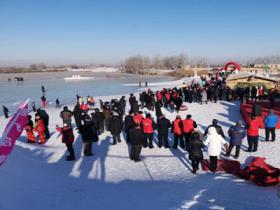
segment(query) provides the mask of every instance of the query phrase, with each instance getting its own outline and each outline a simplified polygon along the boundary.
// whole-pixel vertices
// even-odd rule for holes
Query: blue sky
[[[117,64],[128,56],[140,54],[145,55],[174,55],[182,52],[187,54],[191,57],[207,57],[211,61],[222,61],[228,59],[235,59],[239,60],[262,56],[280,54],[280,0],[274,0],[145,0],[4,0],[0,0],[0,65],[27,65],[31,63],[44,62],[48,64],[87,63],[96,63]]]

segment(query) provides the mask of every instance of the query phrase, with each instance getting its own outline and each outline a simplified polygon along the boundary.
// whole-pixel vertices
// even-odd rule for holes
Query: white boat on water
[[[93,77],[83,77],[79,75],[73,75],[70,77],[65,77],[64,80],[90,80],[95,78]]]

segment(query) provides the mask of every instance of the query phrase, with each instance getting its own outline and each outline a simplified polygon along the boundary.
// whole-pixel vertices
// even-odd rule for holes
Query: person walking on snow
[[[236,149],[234,158],[238,159],[237,158],[239,157],[240,149],[242,142],[242,141],[246,135],[246,130],[242,127],[242,123],[239,119],[239,121],[237,121],[235,126],[231,126],[228,132],[228,134],[230,138],[230,145],[227,153],[226,156],[230,156],[232,150],[235,145],[236,147]]]
[[[204,143],[207,147],[208,145],[208,154],[210,158],[210,170],[214,173],[215,173],[217,168],[218,158],[220,155],[222,151],[222,146],[224,146],[228,151],[228,147],[227,143],[222,136],[218,134],[216,129],[214,128],[216,127],[210,127],[208,131],[209,134],[208,134],[205,142]]]
[[[192,169],[193,167],[192,173],[195,174],[199,168],[199,164],[203,159],[203,154],[202,150],[204,146],[204,145],[200,138],[201,136],[199,132],[194,131],[192,134],[190,141],[189,156],[190,161],[191,159],[192,165]]]

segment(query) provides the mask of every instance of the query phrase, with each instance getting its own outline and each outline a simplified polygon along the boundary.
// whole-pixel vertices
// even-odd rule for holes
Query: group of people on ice
[[[170,90],[164,89],[155,93],[148,89],[142,105],[132,93],[129,98],[130,109],[129,113],[125,116],[126,104],[126,100],[124,96],[119,100],[113,99],[109,102],[100,101],[101,111],[97,108],[91,107],[84,110],[80,103],[85,102],[78,100],[72,112],[67,106],[64,106],[60,114],[63,126],[57,126],[56,130],[62,134],[62,141],[66,146],[69,153],[67,160],[75,160],[75,154],[73,144],[75,138],[72,123],[72,117],[74,118],[78,131],[84,143],[83,152],[85,156],[92,156],[92,143],[98,141],[100,136],[105,130],[110,132],[112,136],[112,140],[111,144],[114,145],[121,142],[121,133],[125,131],[127,144],[131,144],[130,159],[136,162],[141,161],[140,156],[142,148],[154,148],[155,137],[157,136],[157,147],[170,148],[170,143],[173,142],[172,148],[177,149],[179,145],[183,150],[188,151],[189,157],[192,163],[193,173],[196,173],[200,162],[203,158],[203,153],[204,147],[208,147],[208,154],[210,157],[210,167],[211,171],[215,172],[217,167],[217,161],[224,146],[226,150],[225,156],[230,156],[233,148],[236,147],[234,158],[239,158],[241,142],[247,134],[248,146],[248,152],[255,152],[258,148],[258,139],[259,135],[260,121],[253,116],[247,125],[244,128],[241,121],[237,121],[235,125],[230,127],[228,134],[230,138],[229,146],[225,139],[226,137],[221,126],[215,118],[203,134],[197,129],[197,124],[190,113],[184,116],[178,114],[172,122],[162,113],[161,109],[167,105],[167,110],[171,100],[176,100],[176,97],[181,98],[175,89]],[[35,115],[35,124],[34,126],[30,115],[26,130],[29,143],[34,143],[36,139],[33,131],[37,132],[39,137],[39,143],[44,144],[49,137],[48,124],[48,115],[44,109],[38,109]],[[278,117],[271,111],[264,121],[266,128],[266,140],[269,141],[269,135],[272,134],[272,141],[275,141],[275,127],[278,121]],[[156,121],[149,112],[144,115],[140,108],[145,106],[151,113],[154,109],[150,101],[155,101]],[[159,97],[160,93],[163,95],[171,92],[172,96],[167,102],[163,98],[167,96]],[[170,132],[173,136],[173,141],[170,141]]]

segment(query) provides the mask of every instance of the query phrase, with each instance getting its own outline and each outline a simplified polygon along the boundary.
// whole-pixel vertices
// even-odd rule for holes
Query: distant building
[[[230,88],[234,88],[238,86],[246,87],[247,86],[264,86],[269,89],[275,88],[278,84],[279,86],[279,79],[267,77],[261,74],[255,73],[257,74],[253,73],[244,72],[244,73],[235,74],[231,74],[226,80],[227,84]]]
[[[280,64],[254,64],[254,67],[257,68],[263,68],[268,67],[270,69],[275,69],[280,68]]]

